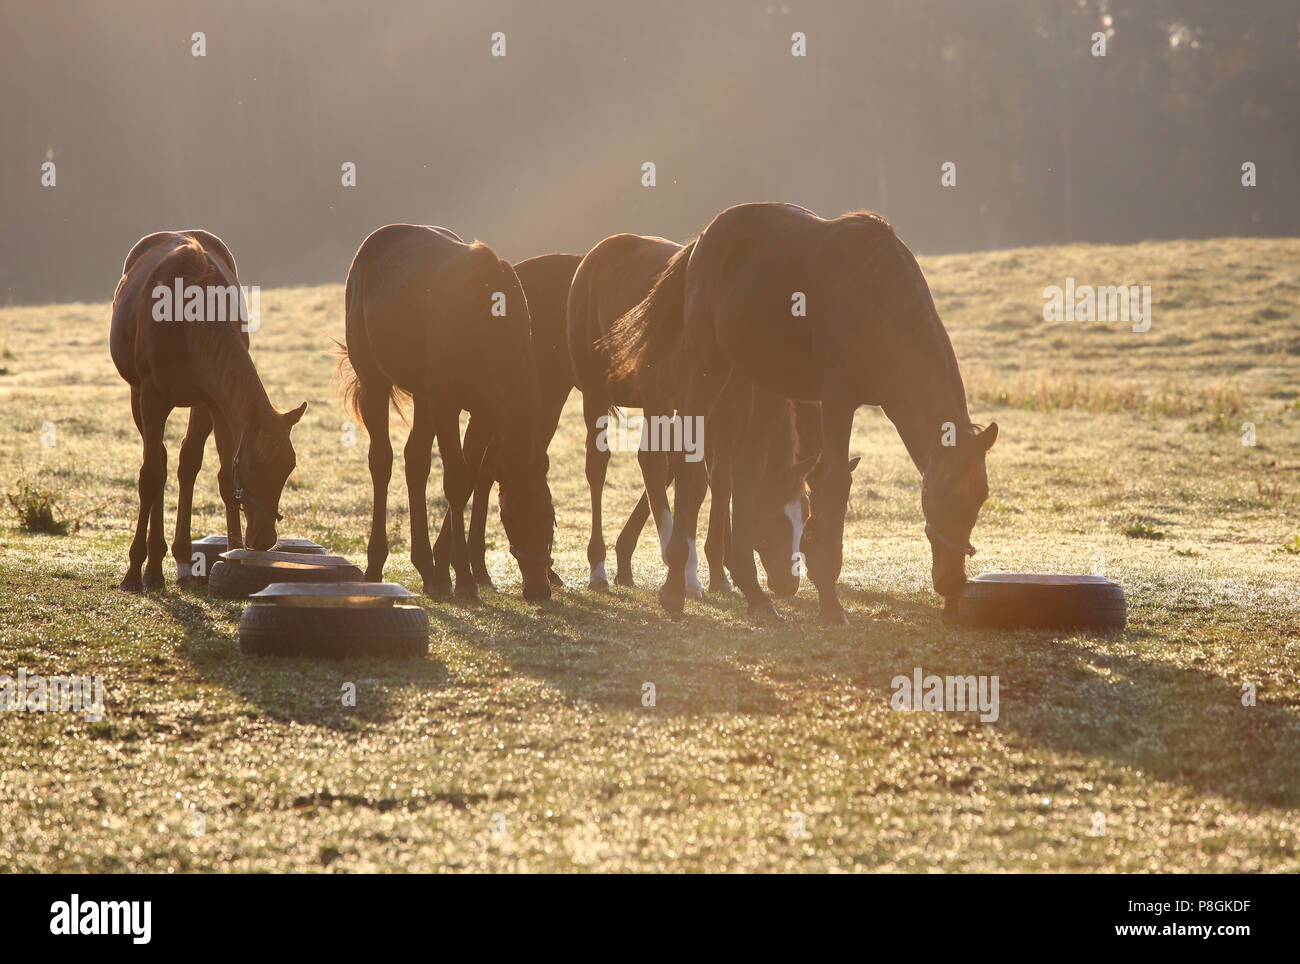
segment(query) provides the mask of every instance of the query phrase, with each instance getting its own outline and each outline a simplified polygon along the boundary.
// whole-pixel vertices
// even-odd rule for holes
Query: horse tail
[[[338,358],[334,380],[338,388],[345,411],[352,415],[355,420],[370,432],[380,428],[386,430],[387,426],[371,426],[366,424],[361,405],[363,381],[353,364],[348,344],[331,338],[335,347],[333,352]],[[345,294],[349,341],[356,339],[364,340],[367,336],[360,322],[360,306],[353,303],[354,282],[350,271]],[[389,402],[405,426],[410,424],[402,403],[403,399],[411,399],[410,393],[391,384],[387,387]]]
[[[687,264],[697,242],[692,241],[673,256],[659,275],[645,298],[616,321],[599,343],[609,359],[609,374],[611,378],[622,379],[663,363],[676,348],[683,333]]]
[[[355,370],[346,344],[331,338],[335,346],[334,353],[338,358],[334,379],[338,387],[344,409],[360,424],[366,427],[367,431],[371,431],[378,427],[367,425],[361,410],[362,379]],[[388,392],[389,401],[404,424],[410,424],[402,402],[411,398],[411,393],[390,384]]]
[[[360,423],[364,424],[360,409],[361,381],[352,364],[346,344],[331,337],[334,347],[333,353],[338,359],[334,379],[339,391],[344,410]]]

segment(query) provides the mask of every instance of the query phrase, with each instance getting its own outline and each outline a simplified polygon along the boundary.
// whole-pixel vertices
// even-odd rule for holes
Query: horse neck
[[[538,417],[539,411],[538,381],[534,367],[530,363],[525,374],[511,382],[511,390],[503,396],[497,410],[497,437],[502,455],[500,470],[503,475],[513,478],[537,456],[541,440]],[[518,457],[526,453],[527,458]]]
[[[895,370],[903,373],[893,398],[883,406],[886,415],[895,426],[916,467],[924,474],[934,452],[940,445],[944,423],[952,422],[958,435],[968,430],[971,423],[961,376],[950,342],[936,314],[931,307],[928,337],[918,339],[913,336],[900,340],[906,347],[905,357],[898,360]]]
[[[210,343],[203,346],[205,356],[199,369],[209,376],[203,388],[218,417],[224,418],[231,427],[237,440],[259,421],[274,415],[275,411],[263,386],[247,348],[237,336],[211,338]]]

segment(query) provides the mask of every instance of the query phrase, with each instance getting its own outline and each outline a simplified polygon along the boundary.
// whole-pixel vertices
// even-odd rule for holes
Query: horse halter
[[[937,543],[951,550],[962,553],[967,556],[974,556],[977,550],[967,543],[960,543],[945,536],[927,522],[925,533],[932,543]]]
[[[276,521],[283,521],[283,517],[279,512],[269,509],[263,502],[244,490],[240,485],[238,467],[243,438],[241,433],[232,462],[232,481],[234,485],[234,495],[238,503],[247,511],[250,505],[268,515],[273,515]]]

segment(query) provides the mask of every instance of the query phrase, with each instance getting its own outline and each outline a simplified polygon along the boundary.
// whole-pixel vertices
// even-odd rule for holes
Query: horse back
[[[173,321],[155,321],[155,290],[161,285],[173,290],[193,285],[205,288],[210,285],[240,286],[234,259],[227,246],[216,236],[201,229],[153,233],[139,240],[128,253],[114,297],[109,350],[120,375],[134,387],[149,379],[160,392],[178,405],[194,404],[206,351],[214,337],[236,337],[246,349],[249,341],[237,316],[226,322],[187,323],[181,320],[181,306],[173,304]]]
[[[580,255],[557,253],[527,259],[513,265],[528,302],[534,356],[543,393],[549,398],[562,392],[566,395],[574,384],[572,365],[569,357],[567,333],[567,303],[571,282],[582,259]]]
[[[601,347],[601,338],[609,332],[616,321],[644,299],[673,255],[682,249],[682,245],[659,237],[620,234],[603,239],[583,259],[575,273],[569,296],[568,311],[569,346],[576,383],[585,390],[589,386],[606,385],[614,391],[616,404],[641,405],[640,392],[633,382],[608,385],[609,353]]]
[[[519,380],[536,385],[527,298],[513,269],[484,243],[467,244],[447,229],[401,224],[377,229],[359,248],[348,274],[347,336],[350,355],[364,343],[367,367],[403,391],[431,394],[468,411],[497,403],[505,389]]]
[[[724,210],[702,233],[691,261],[692,293],[688,310],[704,316],[698,320],[727,356],[754,380],[775,387],[791,398],[817,400],[832,382],[852,393],[859,404],[879,404],[879,394],[895,376],[889,369],[899,338],[929,337],[928,333],[904,331],[917,318],[918,298],[930,296],[913,257],[881,216],[861,213],[828,220],[793,205],[757,203]]]

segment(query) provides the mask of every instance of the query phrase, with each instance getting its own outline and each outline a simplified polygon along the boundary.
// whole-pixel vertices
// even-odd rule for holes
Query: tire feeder
[[[406,658],[426,655],[429,647],[429,614],[421,606],[397,604],[416,595],[398,584],[351,582],[317,583],[280,583],[271,584],[251,597],[240,619],[240,651],[249,655],[332,659],[355,658]]]
[[[203,560],[203,580],[208,580],[214,566],[228,549],[228,538],[224,535],[211,535],[191,542],[191,555],[201,556]],[[327,550],[322,546],[310,540],[293,538],[279,540],[276,546],[276,551],[307,554],[326,554]]]
[[[360,569],[343,557],[325,554],[237,549],[223,553],[209,574],[209,592],[213,597],[231,599],[245,598],[275,583],[326,583],[362,582],[364,577]]]
[[[960,592],[957,603],[957,621],[966,625],[1008,628],[1086,628],[1110,630],[1125,628],[1127,615],[1127,604],[1124,590],[1120,585],[1102,576],[1063,574],[985,573],[969,581]]]

